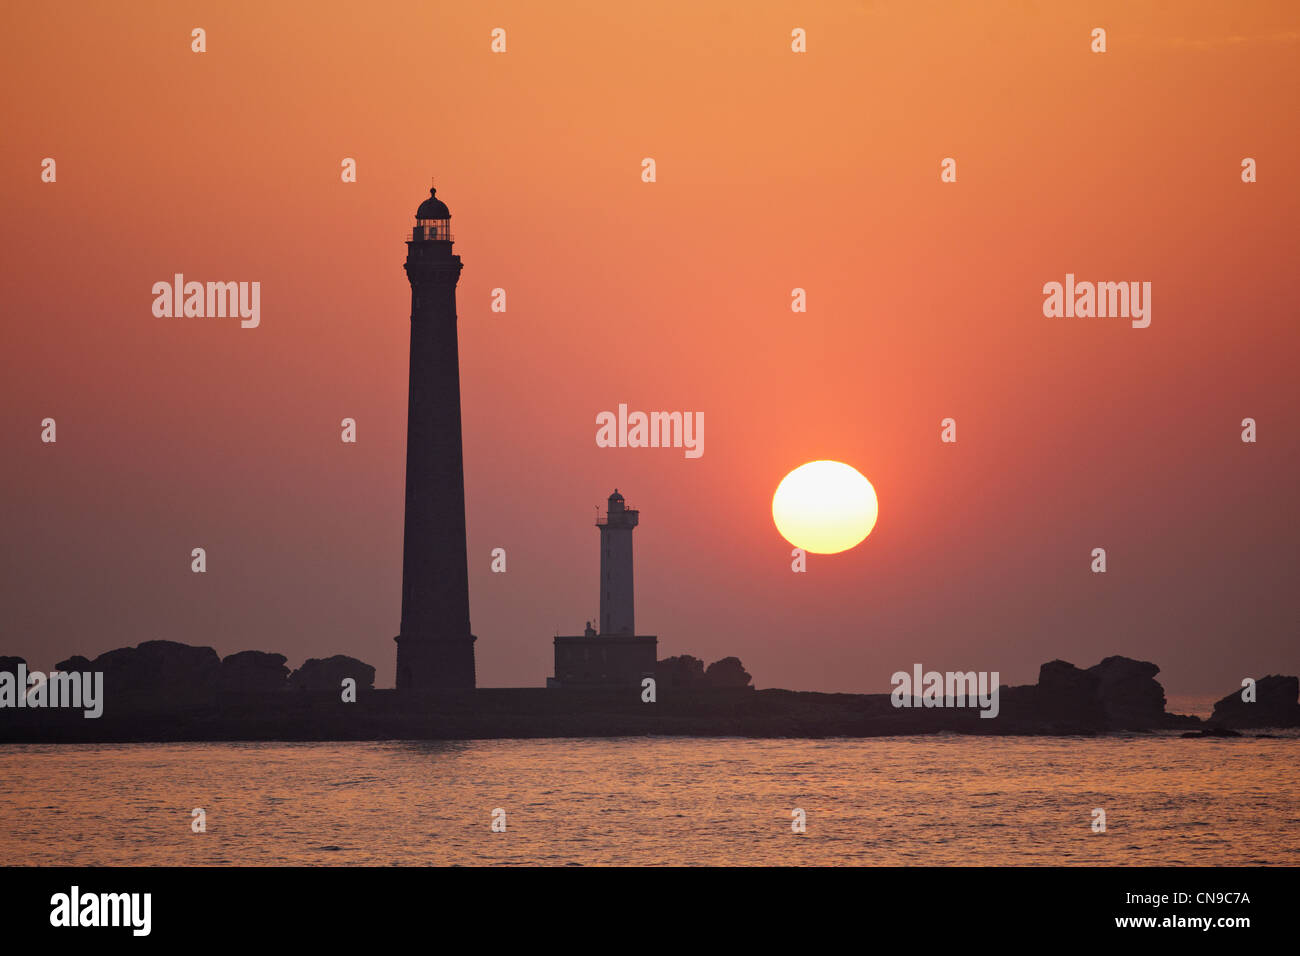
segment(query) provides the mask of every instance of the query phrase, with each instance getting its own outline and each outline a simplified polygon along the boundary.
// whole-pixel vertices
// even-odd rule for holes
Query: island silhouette
[[[102,671],[110,702],[98,719],[86,719],[80,710],[9,706],[0,710],[0,742],[52,743],[281,740],[289,741],[640,736],[859,737],[945,733],[984,735],[1093,735],[1118,732],[1183,731],[1183,736],[1235,736],[1245,729],[1300,727],[1300,679],[1272,674],[1255,682],[1256,700],[1246,703],[1238,689],[1218,701],[1209,720],[1167,712],[1156,664],[1113,655],[1084,670],[1060,659],[1043,664],[1036,684],[1000,687],[1001,709],[996,720],[982,720],[974,709],[955,707],[895,707],[889,694],[851,694],[754,688],[740,661],[730,656],[708,666],[686,654],[655,663],[656,699],[647,703],[639,685],[444,690],[422,694],[373,687],[374,667],[347,656],[308,660],[290,673],[283,655],[250,650],[220,658],[213,649],[160,640],[106,652],[92,660],[75,656],[57,664],[58,672]],[[0,672],[19,673],[26,663],[19,657],[0,657]],[[355,681],[355,694],[341,690],[348,680]]]

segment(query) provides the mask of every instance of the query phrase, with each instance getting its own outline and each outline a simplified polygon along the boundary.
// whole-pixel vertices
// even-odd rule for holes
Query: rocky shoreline
[[[984,719],[971,707],[931,706],[897,707],[889,694],[835,694],[660,680],[653,703],[643,700],[642,688],[491,688],[420,695],[373,687],[374,668],[346,656],[310,661],[290,674],[282,655],[246,651],[220,660],[212,649],[159,641],[112,651],[93,660],[73,657],[57,665],[56,671],[102,671],[107,703],[95,720],[72,708],[0,706],[0,743],[96,743],[101,742],[434,740],[612,736],[862,737],[950,733],[986,736],[1065,735],[1174,731],[1185,737],[1236,737],[1241,729],[1300,728],[1300,683],[1295,676],[1269,676],[1256,681],[1253,701],[1246,702],[1240,690],[1224,696],[1210,719],[1167,713],[1157,665],[1115,655],[1085,670],[1058,659],[1042,665],[1037,684],[999,687],[1000,710],[996,719]],[[16,670],[21,659],[0,657],[0,672]],[[351,695],[339,689],[350,680],[356,689]]]

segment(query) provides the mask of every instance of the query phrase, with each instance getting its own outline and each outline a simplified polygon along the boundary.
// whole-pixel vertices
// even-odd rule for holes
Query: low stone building
[[[657,648],[657,637],[642,635],[600,635],[588,624],[582,636],[555,636],[554,641],[555,663],[555,677],[548,681],[548,686],[557,687],[639,684],[642,678],[655,675]]]

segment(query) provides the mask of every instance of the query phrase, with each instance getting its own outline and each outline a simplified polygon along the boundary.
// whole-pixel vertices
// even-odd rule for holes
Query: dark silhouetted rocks
[[[250,650],[230,655],[221,660],[220,685],[222,692],[237,693],[267,693],[283,691],[288,688],[289,668],[285,665],[286,657],[281,654]]]
[[[1041,666],[1037,684],[998,687],[998,716],[985,718],[981,705],[896,708],[892,694],[834,694],[755,688],[739,659],[730,656],[708,666],[688,655],[658,661],[655,672],[666,691],[649,705],[638,687],[467,689],[423,695],[373,689],[375,668],[346,655],[308,661],[286,678],[284,656],[250,650],[220,660],[213,649],[153,640],[89,660],[77,655],[59,663],[58,670],[105,671],[103,717],[87,720],[79,709],[0,708],[0,742],[72,742],[194,740],[343,740],[597,737],[657,735],[791,738],[864,737],[946,733],[980,735],[1093,735],[1115,731],[1186,730],[1194,738],[1232,738],[1238,726],[1300,726],[1300,688],[1295,677],[1270,676],[1257,682],[1258,703],[1245,704],[1236,693],[1218,703],[1215,722],[1165,713],[1156,665],[1114,656],[1087,670],[1057,659]],[[358,700],[342,699],[345,678],[357,680]],[[17,657],[3,660],[16,668]]]
[[[375,668],[357,659],[343,655],[336,655],[325,659],[309,659],[289,676],[289,685],[296,690],[310,692],[329,692],[340,693],[343,679],[354,678],[358,692],[373,689]]]
[[[1154,679],[1160,670],[1155,664],[1112,655],[1090,668],[1082,669],[1062,660],[1054,660],[1041,666],[1037,685],[1001,688],[1001,712],[1007,724],[1027,732],[1068,734],[1169,729],[1200,728],[1201,721],[1197,718],[1165,713],[1164,688]]]
[[[26,667],[26,662],[24,658],[13,656],[0,656],[0,672],[8,672],[13,674],[17,674],[18,666]]]
[[[705,669],[703,661],[690,655],[680,655],[659,660],[656,665],[655,672],[656,680],[661,687],[672,688],[698,687],[704,684]]]
[[[739,658],[730,655],[709,665],[704,674],[704,678],[707,685],[714,688],[746,688],[751,686],[751,676],[744,668]]]
[[[137,646],[110,650],[92,660],[76,655],[57,664],[55,669],[61,671],[102,671],[104,676],[105,709],[166,710],[192,708],[210,703],[217,693],[221,659],[211,647],[197,647],[166,640],[145,641]]]
[[[1103,727],[1106,718],[1099,694],[1099,678],[1095,673],[1081,669],[1068,662],[1058,659],[1041,665],[1032,707],[1042,720],[1089,727]]]
[[[1300,704],[1296,701],[1300,693],[1300,680],[1295,676],[1270,675],[1259,679],[1255,685],[1255,701],[1249,702],[1242,700],[1243,690],[1235,691],[1216,702],[1210,722],[1216,726],[1229,728],[1300,727]]]
[[[1154,679],[1161,669],[1153,663],[1135,660],[1121,656],[1110,656],[1088,669],[1088,673],[1096,676],[1098,683],[1098,697],[1109,729],[1116,730],[1151,729],[1165,725],[1165,698],[1163,687]]]
[[[57,663],[54,669],[61,672],[83,672],[92,670],[92,661],[84,656],[78,655],[74,655],[69,658]]]
[[[744,668],[739,658],[733,656],[724,658],[705,667],[701,660],[690,655],[680,655],[657,661],[655,670],[656,678],[662,688],[670,690],[688,690],[699,692],[718,690],[752,689],[751,676]]]

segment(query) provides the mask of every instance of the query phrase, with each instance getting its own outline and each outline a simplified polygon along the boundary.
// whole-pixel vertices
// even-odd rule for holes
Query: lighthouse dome
[[[416,212],[416,220],[446,220],[450,218],[450,213],[446,204],[436,198],[436,188],[431,188],[429,198],[423,201]]]

